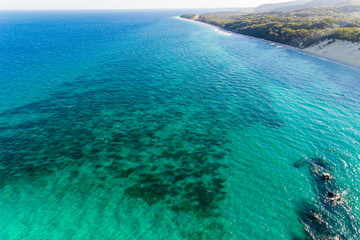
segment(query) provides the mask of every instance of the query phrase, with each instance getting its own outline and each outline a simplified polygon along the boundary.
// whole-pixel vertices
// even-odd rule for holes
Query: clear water
[[[0,239],[62,239],[306,239],[301,213],[308,204],[320,209],[319,195],[310,170],[305,163],[316,157],[325,160],[349,209],[345,215],[332,214],[331,228],[345,239],[358,239],[358,234],[352,230],[360,216],[359,204],[360,118],[360,71],[352,68],[237,35],[222,34],[210,27],[174,18],[179,12],[2,12],[0,20]]]

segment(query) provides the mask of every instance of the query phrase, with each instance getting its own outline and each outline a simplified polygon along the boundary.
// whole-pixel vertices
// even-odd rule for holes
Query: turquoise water
[[[267,43],[236,35],[226,34],[207,26],[174,18],[182,12],[115,12],[2,12],[0,20],[0,239],[168,239],[311,239],[305,230],[307,209],[316,209],[328,223],[329,236],[341,235],[342,239],[358,239],[359,200],[360,122],[360,71],[346,66],[323,60],[288,49],[271,46]],[[335,178],[334,187],[341,193],[344,204],[333,209],[322,202],[321,184],[315,180],[311,165],[315,158],[326,162],[326,168]]]

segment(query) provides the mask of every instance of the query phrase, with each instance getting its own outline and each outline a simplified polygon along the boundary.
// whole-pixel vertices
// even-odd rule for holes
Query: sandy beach
[[[312,54],[329,59],[335,61],[350,65],[355,67],[360,68],[360,43],[353,42],[342,40],[326,40],[306,48],[302,51]]]

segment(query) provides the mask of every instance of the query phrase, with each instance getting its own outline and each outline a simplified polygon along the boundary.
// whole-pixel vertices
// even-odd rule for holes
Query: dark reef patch
[[[202,78],[193,79],[190,91],[188,86],[181,81],[164,79],[147,78],[143,69],[137,69],[127,75],[121,71],[123,62],[118,62],[114,60],[99,74],[79,76],[74,82],[63,84],[46,99],[0,112],[0,138],[1,150],[0,155],[1,185],[14,184],[21,180],[32,182],[53,174],[59,174],[73,184],[73,188],[82,184],[83,178],[90,182],[90,188],[118,190],[122,194],[122,198],[144,202],[150,206],[161,203],[174,212],[192,215],[200,219],[221,217],[220,205],[226,197],[226,178],[222,172],[226,171],[227,157],[232,149],[226,136],[233,126],[245,127],[260,123],[272,128],[278,128],[285,124],[279,118],[271,105],[272,101],[269,93],[259,86],[249,87],[250,81],[238,79],[219,85],[217,76],[212,76],[204,83]],[[203,239],[223,239],[224,227],[215,220],[212,225],[184,237]],[[234,89],[241,88],[242,84],[246,90],[234,93]],[[80,194],[86,194],[86,190],[82,190]]]
[[[79,194],[84,194],[92,187],[108,190],[118,189],[124,193],[122,197],[144,202],[150,206],[162,202],[171,210],[178,213],[190,214],[202,219],[221,216],[219,205],[226,197],[225,184],[226,180],[220,172],[226,168],[225,159],[229,152],[224,130],[215,119],[204,118],[198,111],[199,119],[194,119],[195,112],[189,116],[185,114],[193,111],[190,107],[182,106],[182,111],[177,110],[173,104],[169,104],[159,111],[153,111],[160,106],[151,104],[148,95],[137,91],[126,92],[121,90],[105,91],[101,89],[70,94],[67,90],[54,94],[52,98],[9,110],[0,114],[1,129],[0,133],[1,153],[0,151],[1,185],[15,184],[19,181],[35,182],[49,175],[60,173],[71,181],[74,187],[79,184]],[[211,227],[195,234],[201,239],[205,236],[220,236],[221,227],[215,229]],[[82,179],[90,180],[91,186],[82,189]],[[8,124],[7,118],[20,118],[21,122]],[[66,87],[82,87],[74,83]],[[27,117],[36,114],[36,118]],[[59,197],[65,196],[62,192]],[[181,128],[177,127],[181,123]]]
[[[310,163],[304,160],[299,160],[293,163],[294,167],[299,168],[301,168],[307,165],[308,164]]]

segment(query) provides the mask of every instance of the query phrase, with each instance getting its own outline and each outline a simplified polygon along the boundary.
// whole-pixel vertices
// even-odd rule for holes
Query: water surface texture
[[[16,240],[115,239],[217,240],[226,239],[309,239],[309,220],[308,211],[317,211],[327,223],[310,226],[325,236],[340,236],[344,239],[358,239],[359,200],[360,122],[360,71],[285,48],[277,48],[266,43],[237,35],[225,34],[208,26],[174,18],[179,12],[160,11],[110,12],[8,12],[0,15],[0,239]],[[314,179],[314,163],[325,168],[336,178],[334,183],[344,202],[340,208],[333,208],[324,204],[321,184]]]

